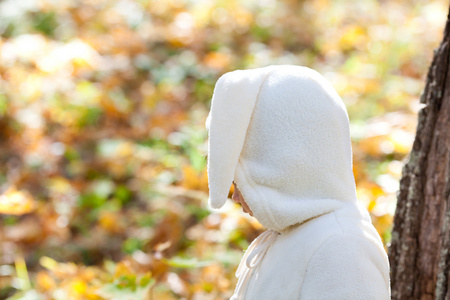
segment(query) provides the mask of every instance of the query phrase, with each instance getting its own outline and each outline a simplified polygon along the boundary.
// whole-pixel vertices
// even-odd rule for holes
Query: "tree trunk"
[[[450,13],[445,28],[443,41],[435,52],[433,60],[428,72],[426,86],[421,98],[422,108],[419,113],[416,136],[409,159],[403,170],[394,222],[391,244],[389,248],[389,257],[391,268],[392,299],[450,299],[450,163],[450,62],[449,58],[450,38]]]

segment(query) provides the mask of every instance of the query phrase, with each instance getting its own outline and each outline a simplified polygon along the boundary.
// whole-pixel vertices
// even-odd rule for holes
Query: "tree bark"
[[[450,185],[450,62],[449,58],[450,40],[450,13],[445,27],[443,40],[434,54],[433,60],[428,72],[426,86],[420,100],[424,107],[419,112],[416,136],[409,159],[403,170],[394,222],[391,244],[389,248],[389,257],[391,268],[391,277],[392,299],[431,299],[450,299]]]

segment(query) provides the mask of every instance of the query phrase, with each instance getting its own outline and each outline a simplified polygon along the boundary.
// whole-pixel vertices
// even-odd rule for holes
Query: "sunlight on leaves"
[[[34,199],[27,191],[23,190],[17,190],[13,187],[8,189],[4,194],[0,195],[0,214],[4,214],[21,215],[29,213],[33,211],[36,207],[36,203]]]

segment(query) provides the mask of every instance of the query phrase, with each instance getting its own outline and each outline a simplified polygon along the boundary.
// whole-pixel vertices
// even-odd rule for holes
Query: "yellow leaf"
[[[372,218],[373,224],[376,229],[380,235],[381,236],[383,236],[387,230],[390,230],[393,222],[393,216],[389,214],[384,214],[386,215],[378,216],[372,216]]]
[[[352,26],[348,28],[347,28],[341,37],[340,42],[339,40],[340,48],[343,49],[351,49],[352,47],[364,44],[367,39],[364,28],[363,28],[359,26]]]
[[[99,216],[99,220],[98,221],[100,226],[107,231],[113,233],[117,233],[121,231],[121,229],[120,222],[118,222],[119,216],[117,213],[109,211],[101,211]]]
[[[374,200],[370,201],[370,202],[367,208],[369,211],[372,211],[376,205],[376,201],[372,201]]]
[[[85,282],[81,280],[77,279],[78,280],[73,281],[71,285],[71,289],[75,294],[80,295],[84,294],[86,292],[87,288],[87,286]]]
[[[58,262],[51,258],[46,256],[42,256],[39,261],[42,266],[51,271],[56,270],[58,266]]]
[[[183,168],[183,177],[182,186],[187,189],[194,190],[208,191],[208,183],[207,172],[205,168],[202,172],[198,172],[191,166],[187,166]]]
[[[35,208],[35,202],[31,195],[26,191],[17,191],[15,187],[13,187],[8,190],[4,194],[0,196],[0,214],[7,214],[20,215],[32,212]]]
[[[131,270],[131,266],[129,261],[122,261],[118,263],[117,262],[114,277],[115,278],[120,278],[121,276],[133,274],[133,271]]]

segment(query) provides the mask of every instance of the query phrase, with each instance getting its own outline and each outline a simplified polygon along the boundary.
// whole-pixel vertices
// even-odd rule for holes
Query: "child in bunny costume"
[[[226,202],[231,184],[235,183],[237,196],[232,197],[241,201],[245,207],[267,230],[254,240],[244,255],[236,273],[238,281],[232,300],[245,299],[255,300],[326,299],[367,299],[382,300],[390,298],[388,259],[379,236],[374,227],[366,210],[358,206],[352,167],[352,157],[348,116],[344,104],[332,86],[316,71],[301,66],[270,66],[264,68],[234,71],[223,75],[216,84],[209,116],[206,124],[209,132],[208,155],[208,172],[210,192],[209,204],[214,208],[220,208]]]

